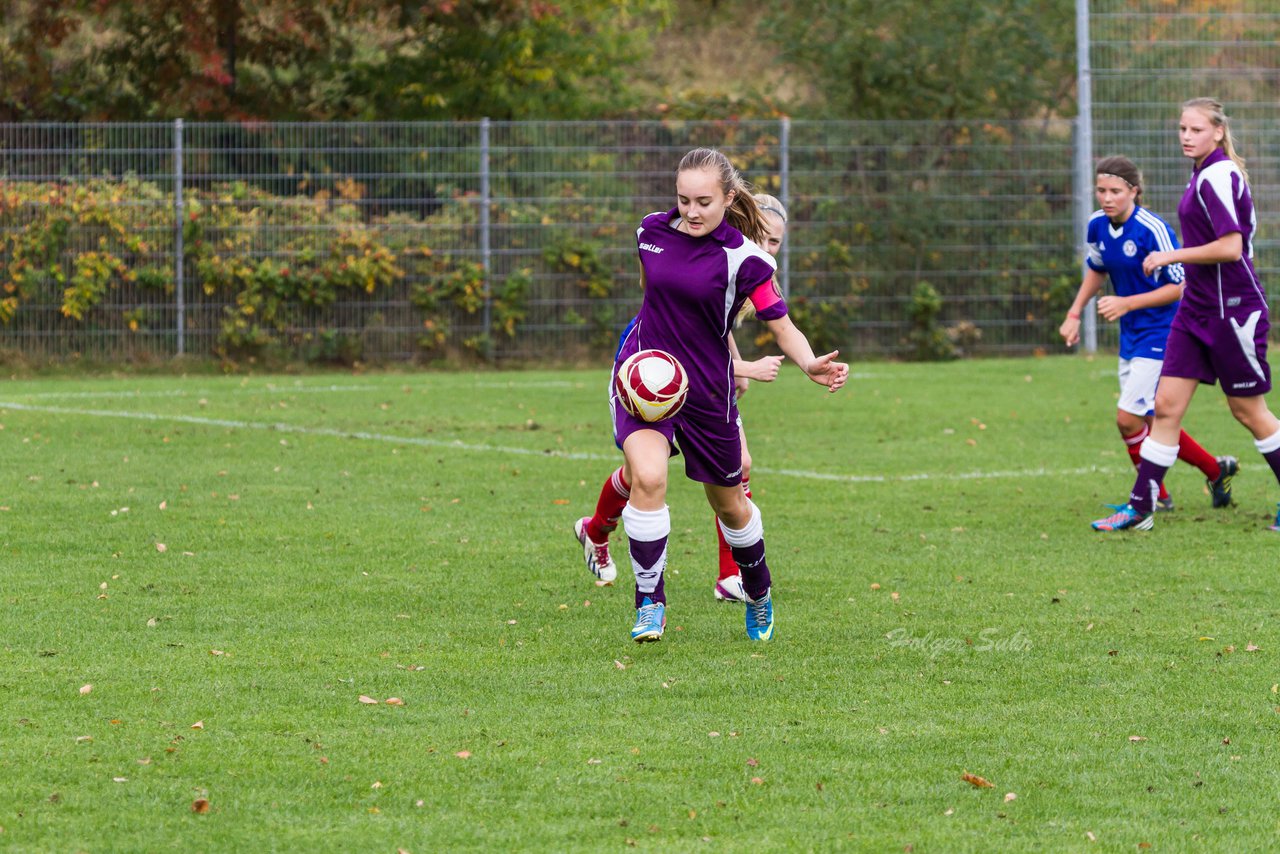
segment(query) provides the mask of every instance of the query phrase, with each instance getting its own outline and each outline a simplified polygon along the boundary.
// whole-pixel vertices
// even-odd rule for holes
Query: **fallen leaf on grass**
[[[1012,792],[1008,792],[1004,797],[1004,802],[1007,803],[1012,801],[1016,799],[1017,797],[1016,793]]]
[[[962,775],[961,779],[975,787],[980,788],[993,788],[994,784],[982,777],[965,771]]]
[[[551,502],[555,505],[563,506],[568,504],[571,502],[567,499],[555,499]]]
[[[759,777],[752,777],[750,782],[754,785],[762,785],[764,781]]]
[[[192,729],[203,730],[204,724],[202,720],[193,723],[190,727]]]
[[[1131,742],[1143,742],[1148,740],[1147,738],[1139,735],[1132,735],[1127,738]]]
[[[396,697],[391,697],[384,702],[388,705],[401,706],[405,705],[404,701],[400,698]]]
[[[90,693],[93,688],[93,684],[85,684],[79,690],[80,695],[86,695]]]
[[[616,669],[622,670],[626,670],[626,665],[619,661],[615,659],[614,662]],[[1273,692],[1276,690],[1273,686]]]
[[[746,765],[750,767],[758,767],[760,763],[756,758],[750,758],[746,761]]]
[[[163,543],[156,543],[155,546],[157,552],[161,553],[165,553],[167,550],[167,545]]]
[[[1251,643],[1246,646],[1246,652],[1253,652],[1260,651],[1260,647]]]
[[[379,704],[378,700],[373,698],[366,695],[359,695],[358,700],[361,704],[374,705]]]
[[[469,759],[472,755],[469,751],[463,750],[456,753],[455,752],[455,756],[460,759]]]
[[[116,783],[124,783],[128,781],[128,777],[113,777],[112,780]]]
[[[198,798],[193,801],[191,805],[192,812],[198,814],[206,814],[211,810],[210,802],[204,798]]]

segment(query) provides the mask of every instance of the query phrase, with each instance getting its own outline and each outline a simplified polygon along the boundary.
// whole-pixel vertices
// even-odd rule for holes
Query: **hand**
[[[743,361],[737,366],[736,375],[749,379],[753,379],[765,382],[771,382],[775,380],[785,356],[779,355],[775,356],[767,356],[751,361]]]
[[[1075,318],[1068,316],[1063,322],[1058,330],[1067,347],[1073,346],[1079,343],[1080,339],[1079,331],[1081,322],[1077,316]]]
[[[1172,257],[1174,253],[1171,251],[1156,251],[1150,253],[1144,258],[1142,266],[1144,274],[1150,276],[1154,274],[1157,269],[1167,266],[1172,263],[1176,263]]]
[[[1098,312],[1106,321],[1116,321],[1130,311],[1128,298],[1116,296],[1105,296],[1098,299]]]
[[[829,391],[833,393],[846,383],[848,375],[848,364],[834,361],[839,351],[832,352],[816,358],[811,361],[805,370],[810,379],[817,383],[828,387]]]
[[[734,385],[735,397],[740,400],[748,391],[750,383],[750,379],[744,376],[734,376]]]

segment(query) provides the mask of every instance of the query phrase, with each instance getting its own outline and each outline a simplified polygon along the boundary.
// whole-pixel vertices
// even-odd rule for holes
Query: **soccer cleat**
[[[1205,480],[1211,494],[1213,508],[1219,508],[1228,507],[1233,503],[1232,488],[1233,477],[1238,473],[1239,467],[1238,460],[1232,456],[1223,456],[1216,458],[1221,470],[1219,476],[1216,480]]]
[[[1277,513],[1275,521],[1272,525],[1268,526],[1269,530],[1280,532],[1280,502],[1277,505]]]
[[[631,638],[638,643],[656,641],[661,640],[665,627],[665,605],[661,603],[656,603],[646,596],[637,610],[637,620],[631,631]]]
[[[1171,512],[1175,510],[1175,505],[1171,496],[1157,500],[1155,506],[1156,512]]]
[[[714,588],[715,599],[719,601],[729,601],[744,602],[746,598],[742,580],[740,575],[733,575],[718,580]]]
[[[770,589],[760,600],[753,600],[744,594],[744,600],[746,604],[746,614],[745,621],[748,638],[752,640],[767,641],[771,639],[774,627],[773,610]]]
[[[574,526],[575,536],[583,548],[586,567],[598,580],[598,586],[611,586],[615,580],[617,575],[617,568],[609,552],[608,543],[598,544],[591,541],[588,537],[586,531],[586,524],[590,521],[590,517],[584,517],[576,521]]]
[[[1115,511],[1111,516],[1092,522],[1092,528],[1097,531],[1111,532],[1129,529],[1142,530],[1149,530],[1153,527],[1154,519],[1154,513],[1140,514],[1129,504],[1119,505],[1108,505]]]

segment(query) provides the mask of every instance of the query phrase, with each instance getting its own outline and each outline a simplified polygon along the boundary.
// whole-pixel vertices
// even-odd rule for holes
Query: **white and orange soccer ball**
[[[615,378],[616,395],[623,408],[630,414],[646,422],[657,422],[673,416],[679,411],[687,398],[688,386],[687,376],[680,362],[672,354],[656,349],[644,349],[630,356],[621,365]]]

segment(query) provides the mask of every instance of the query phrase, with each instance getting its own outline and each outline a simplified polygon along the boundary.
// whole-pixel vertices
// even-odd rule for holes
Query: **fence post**
[[[182,356],[185,352],[185,340],[184,336],[185,322],[184,278],[184,233],[183,160],[183,120],[179,118],[174,120],[174,210],[175,216],[174,255],[175,289],[177,322],[176,327],[176,341],[177,355]]]
[[[781,122],[779,139],[780,151],[780,160],[779,171],[780,175],[779,190],[779,197],[784,209],[790,211],[790,199],[789,178],[790,166],[789,161],[790,121],[789,117],[783,116]],[[781,262],[779,267],[780,281],[784,299],[789,299],[790,295],[789,282],[789,241],[784,240],[781,247]]]
[[[480,232],[482,265],[484,280],[483,327],[482,332],[485,342],[485,358],[492,363],[494,356],[491,335],[492,290],[490,281],[491,271],[490,185],[490,118],[483,117],[480,124]]]
[[[1089,26],[1089,0],[1076,0],[1078,114],[1076,121],[1075,191],[1076,231],[1075,239],[1088,252],[1084,242],[1089,218],[1093,209],[1092,122],[1092,93]],[[1085,352],[1094,353],[1097,349],[1097,328],[1096,297],[1083,308],[1081,343]]]

